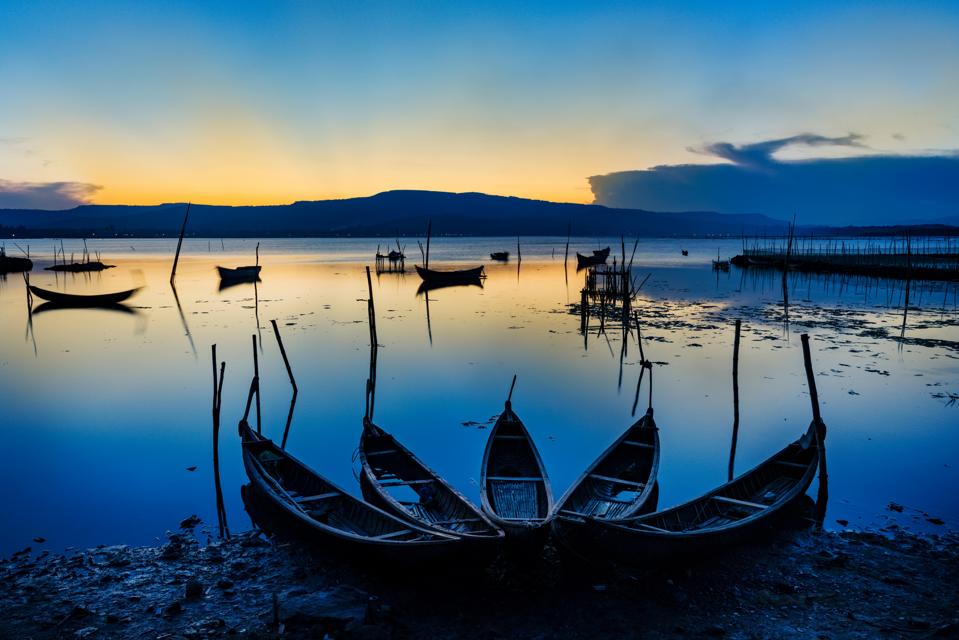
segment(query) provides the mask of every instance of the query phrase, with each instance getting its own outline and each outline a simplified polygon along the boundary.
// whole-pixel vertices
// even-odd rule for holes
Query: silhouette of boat
[[[490,253],[490,258],[495,261],[504,261],[502,262],[508,261],[509,257],[509,251],[502,251],[500,252],[494,252]]]
[[[78,307],[98,307],[115,305],[126,300],[138,292],[140,288],[112,293],[87,295],[66,293],[48,290],[29,284],[29,289],[35,296],[61,306]]]
[[[593,251],[592,255],[584,255],[578,252],[576,253],[577,259],[577,268],[580,269],[601,264],[605,264],[608,258],[610,251],[610,247],[606,247],[605,249]]]
[[[0,247],[0,274],[31,271],[34,263],[28,258],[7,256],[4,248]]]
[[[415,265],[416,271],[424,282],[432,286],[438,285],[461,284],[472,284],[474,281],[478,281],[483,275],[483,266],[468,269],[444,271],[439,271]]]
[[[45,268],[48,270],[63,272],[91,272],[100,271],[115,267],[115,265],[109,265],[105,264],[100,261],[85,261],[85,262],[62,264],[58,264]]]
[[[359,560],[374,555],[377,559],[411,565],[438,560],[463,547],[460,539],[404,521],[351,495],[299,461],[269,439],[257,434],[244,419],[239,424],[243,462],[250,484],[243,497],[257,520],[257,524],[266,531],[294,536],[332,551],[353,553]]]
[[[719,251],[717,248],[717,259],[712,261],[712,267],[714,270],[729,271],[730,267],[730,260],[721,260]]]
[[[508,399],[489,436],[484,453],[480,478],[481,506],[491,521],[514,539],[536,539],[545,536],[550,529],[546,526],[552,517],[553,501],[549,479],[542,461],[533,441],[521,420],[512,410],[511,401]]]
[[[257,243],[255,251],[256,255],[256,261],[255,265],[249,266],[242,266],[234,268],[230,268],[218,266],[216,268],[219,274],[221,281],[236,283],[245,282],[252,282],[258,280],[261,269],[258,256],[260,243]]]
[[[487,545],[499,543],[505,535],[481,511],[387,432],[365,418],[358,453],[361,465],[360,482],[363,495],[367,501],[399,517],[473,543]],[[390,488],[409,490],[416,500],[401,500],[388,492]]]
[[[813,422],[802,436],[751,470],[700,497],[678,506],[652,513],[615,521],[586,518],[576,530],[566,530],[583,544],[617,562],[642,566],[666,560],[693,557],[727,546],[752,539],[773,528],[789,513],[788,509],[804,495],[811,483],[819,463],[820,450]]]
[[[562,519],[571,519],[580,522],[587,518],[611,520],[626,518],[642,513],[653,493],[659,466],[660,444],[657,427],[653,418],[653,411],[650,407],[645,414],[605,450],[570,487],[559,501],[556,510],[557,519],[554,526]]]
[[[688,256],[689,254],[688,250],[684,249],[682,249],[681,252],[683,256]]]

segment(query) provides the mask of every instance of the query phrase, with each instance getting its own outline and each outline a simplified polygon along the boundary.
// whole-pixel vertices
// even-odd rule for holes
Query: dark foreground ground
[[[631,575],[587,572],[558,562],[549,548],[543,560],[524,568],[503,560],[474,578],[422,574],[409,579],[366,573],[307,556],[298,546],[274,545],[250,532],[223,542],[202,543],[208,536],[189,518],[163,547],[136,548],[113,546],[55,556],[26,551],[0,563],[0,638],[201,638],[227,636],[242,638],[614,638],[621,637],[834,638],[959,638],[959,534],[922,537],[901,532],[792,533],[776,542],[742,549],[690,568]]]

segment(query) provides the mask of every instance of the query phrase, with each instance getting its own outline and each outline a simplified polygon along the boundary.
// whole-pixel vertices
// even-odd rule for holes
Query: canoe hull
[[[28,272],[32,270],[33,266],[32,260],[26,258],[6,256],[0,256],[0,274],[23,272]]]
[[[477,281],[483,276],[483,266],[468,269],[445,271],[439,271],[425,268],[418,265],[414,265],[418,274],[425,283],[432,284],[436,284],[455,283]]]
[[[62,307],[68,306],[73,307],[92,307],[117,305],[135,295],[141,289],[137,288],[114,293],[91,295],[70,294],[43,289],[30,284],[29,290],[36,296]]]
[[[216,266],[220,279],[226,281],[253,281],[259,278],[261,266],[246,266],[234,268],[228,268]]]

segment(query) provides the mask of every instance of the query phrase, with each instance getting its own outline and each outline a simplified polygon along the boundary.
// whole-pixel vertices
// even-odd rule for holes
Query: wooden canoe
[[[517,539],[532,538],[541,532],[545,534],[548,530],[545,526],[552,516],[553,500],[549,479],[538,451],[524,424],[512,409],[511,402],[507,401],[489,436],[483,457],[480,482],[482,508],[492,522],[504,530],[509,537]]]
[[[434,270],[415,265],[416,271],[424,282],[431,285],[438,284],[458,283],[462,282],[467,283],[479,280],[483,275],[483,266],[467,269],[443,271]]]
[[[660,447],[658,429],[653,418],[653,409],[649,408],[645,414],[605,450],[570,487],[556,505],[556,515],[580,519],[588,518],[610,520],[622,519],[642,513],[653,493],[659,467]]]
[[[0,274],[19,272],[28,272],[32,270],[33,266],[33,261],[27,258],[8,256],[5,254],[0,254]]]
[[[229,268],[218,266],[216,267],[219,274],[220,279],[226,281],[252,281],[258,279],[262,267],[257,265],[255,266],[244,266],[233,268]]]
[[[358,451],[361,466],[360,481],[362,492],[367,501],[403,519],[473,542],[494,543],[503,540],[504,532],[494,525],[481,511],[386,431],[365,419]]]
[[[272,441],[257,434],[245,420],[239,423],[243,461],[250,485],[245,499],[253,504],[251,511],[260,527],[269,532],[292,536],[329,550],[351,553],[362,559],[371,556],[405,564],[433,561],[447,557],[463,544],[458,538],[411,524],[354,497],[280,448]]]
[[[140,288],[111,293],[86,295],[66,293],[48,290],[29,284],[29,288],[33,295],[61,306],[80,307],[90,307],[115,305],[126,300],[138,292]]]
[[[595,266],[601,264],[605,264],[608,256],[608,249],[606,254],[592,255],[587,256],[577,252],[576,254],[577,260],[577,268],[582,269],[591,266]]]
[[[494,252],[490,253],[490,258],[495,261],[508,261],[509,257],[509,252],[505,251],[500,252]]]
[[[587,520],[585,524],[573,523],[580,528],[580,537],[586,537],[590,548],[617,562],[641,566],[672,559],[691,558],[742,542],[748,541],[774,529],[789,512],[789,507],[804,495],[814,478],[819,461],[820,450],[813,423],[802,436],[751,470],[700,497],[675,507],[653,513],[616,521]]]

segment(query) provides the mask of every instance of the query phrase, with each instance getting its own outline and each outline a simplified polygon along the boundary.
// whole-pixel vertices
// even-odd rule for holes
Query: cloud
[[[671,211],[716,211],[726,213],[760,213],[788,220],[796,213],[799,224],[886,224],[932,222],[959,215],[959,155],[950,150],[922,156],[879,155],[782,161],[773,157],[776,152],[790,145],[862,147],[861,136],[854,134],[837,138],[803,134],[797,136],[742,145],[720,142],[707,145],[700,152],[727,159],[728,163],[714,164],[664,165],[645,170],[618,172],[589,178],[595,203],[613,207]]]
[[[61,182],[17,182],[0,179],[0,209],[6,208],[13,209],[17,208],[30,209],[58,210],[67,209],[83,204],[88,204],[101,186],[88,183],[67,181]]]
[[[853,133],[840,137],[828,137],[815,134],[805,133],[785,138],[763,141],[745,145],[737,145],[726,142],[719,142],[710,144],[700,149],[688,148],[689,151],[722,158],[740,166],[759,168],[767,167],[779,163],[772,155],[785,147],[798,145],[809,146],[822,146],[865,147],[861,142],[863,136]]]

